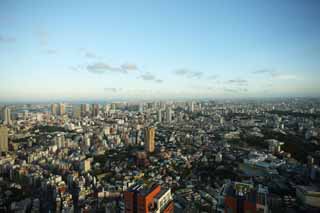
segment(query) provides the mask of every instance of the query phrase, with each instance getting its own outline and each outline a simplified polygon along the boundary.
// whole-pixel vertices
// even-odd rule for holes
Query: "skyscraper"
[[[97,117],[99,113],[99,104],[92,104],[92,117]]]
[[[61,103],[59,105],[59,115],[61,116],[65,114],[65,104]]]
[[[162,112],[161,108],[158,112],[158,122],[161,123],[162,121]]]
[[[172,119],[172,111],[170,107],[167,107],[166,112],[166,119],[168,123],[171,123]]]
[[[9,107],[5,106],[3,109],[3,118],[4,122],[2,122],[6,125],[10,125],[12,124],[11,115],[11,111]]]
[[[81,104],[81,116],[84,117],[86,116],[88,111],[89,111],[89,104]]]
[[[0,127],[0,153],[3,152],[7,152],[8,150],[8,129],[5,127]]]
[[[51,114],[53,115],[57,115],[57,108],[58,108],[57,104],[51,104]]]
[[[193,100],[190,104],[189,109],[190,112],[194,112],[194,104]]]
[[[153,127],[147,127],[145,130],[145,138],[144,147],[146,152],[154,152],[155,146],[155,128]]]
[[[78,119],[81,118],[81,113],[80,106],[78,105],[74,105],[73,108],[73,117]]]

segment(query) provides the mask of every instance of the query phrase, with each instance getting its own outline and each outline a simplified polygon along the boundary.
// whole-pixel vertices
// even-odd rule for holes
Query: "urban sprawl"
[[[162,101],[95,103],[71,103],[7,104],[1,106],[0,131],[0,212],[130,212],[134,213],[151,212],[264,212],[319,212],[320,204],[320,100],[308,98],[290,98],[282,99]]]

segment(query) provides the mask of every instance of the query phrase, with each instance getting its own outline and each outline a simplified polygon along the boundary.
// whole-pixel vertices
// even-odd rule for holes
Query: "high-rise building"
[[[193,100],[190,104],[189,109],[190,112],[194,112],[194,104]]]
[[[144,109],[144,107],[143,103],[140,103],[139,106],[139,112],[142,113],[143,113]]]
[[[172,111],[170,107],[167,107],[166,112],[166,119],[168,123],[171,123],[172,119]]]
[[[61,103],[59,105],[59,115],[61,116],[65,114],[65,104]]]
[[[229,182],[231,183],[224,184],[221,191],[220,196],[218,203],[218,212],[234,212],[238,213],[255,212],[260,212],[265,213],[269,212],[268,203],[268,188],[261,185],[255,185],[247,183],[237,182]]]
[[[74,105],[73,108],[73,117],[79,119],[81,116],[81,110],[79,105]]]
[[[4,127],[0,127],[0,153],[5,152],[9,151],[8,150],[8,128]]]
[[[81,108],[80,106],[81,110],[81,116],[84,117],[86,116],[89,111],[89,107],[90,109],[89,104],[81,104]]]
[[[58,105],[56,104],[51,104],[51,114],[53,115],[57,115],[57,110],[58,112],[57,108],[58,110]]]
[[[162,121],[162,110],[159,110],[158,113],[158,122],[161,123]]]
[[[125,213],[147,213],[151,212],[168,213],[173,213],[174,209],[174,205],[170,189],[162,189],[158,184],[154,184],[149,186],[151,187],[140,185],[136,185],[124,192],[125,209]]]
[[[97,117],[99,113],[99,104],[92,104],[92,117]]]
[[[6,125],[10,125],[12,124],[11,115],[11,111],[9,107],[5,106],[3,109],[3,124]]]
[[[146,152],[154,152],[155,146],[155,128],[153,127],[147,127],[145,130],[145,137],[144,148]]]

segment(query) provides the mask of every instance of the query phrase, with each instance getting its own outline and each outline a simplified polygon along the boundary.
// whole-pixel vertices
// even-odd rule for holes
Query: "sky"
[[[0,101],[55,100],[90,100],[131,99],[220,98],[280,97],[319,97],[320,91],[320,1],[276,0],[261,1],[257,0],[216,0],[134,0],[97,1],[63,0],[0,0]]]

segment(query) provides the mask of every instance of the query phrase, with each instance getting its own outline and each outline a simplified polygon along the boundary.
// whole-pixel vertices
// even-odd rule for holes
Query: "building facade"
[[[174,204],[172,199],[171,190],[169,189],[162,189],[160,185],[154,184],[149,187],[145,187],[142,185],[136,185],[124,192],[125,209],[125,213],[147,213],[151,212],[160,213],[173,213],[174,209]]]
[[[149,152],[154,152],[155,148],[155,128],[153,127],[147,127],[145,130],[145,141],[144,145],[145,151],[151,153]]]

